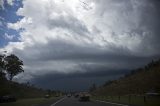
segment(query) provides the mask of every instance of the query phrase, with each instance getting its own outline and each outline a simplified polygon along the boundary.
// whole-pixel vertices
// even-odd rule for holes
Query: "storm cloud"
[[[24,17],[15,23],[8,23],[8,28],[16,30],[20,32],[19,42],[11,42],[3,48],[0,49],[2,51],[6,50],[10,53],[14,53],[20,57],[24,62],[24,66],[25,72],[15,77],[15,81],[24,82],[29,81],[41,87],[46,88],[58,89],[79,90],[78,86],[84,86],[81,88],[86,89],[91,83],[103,84],[106,80],[118,78],[131,70],[145,65],[153,59],[158,59],[160,56],[160,15],[160,0],[83,0],[85,1],[73,0],[69,1],[65,0],[48,0],[44,1],[34,0],[26,0],[22,2],[23,6],[18,9],[17,15]],[[35,4],[39,8],[35,8]]]

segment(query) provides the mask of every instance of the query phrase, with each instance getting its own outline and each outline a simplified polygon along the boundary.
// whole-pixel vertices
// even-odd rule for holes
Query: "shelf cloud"
[[[21,16],[24,17],[15,22],[10,22],[6,23],[8,29],[16,30],[20,35],[17,42],[9,42],[4,48],[0,48],[0,52],[6,50],[10,53],[14,53],[20,57],[24,62],[24,66],[25,72],[15,77],[15,80],[21,82],[30,81],[43,87],[43,83],[46,88],[50,88],[50,84],[46,85],[44,84],[50,80],[56,80],[55,84],[60,80],[59,88],[66,87],[65,80],[61,81],[63,78],[77,78],[78,76],[77,82],[82,80],[83,78],[90,82],[94,82],[95,80],[91,81],[92,78],[102,76],[103,80],[100,78],[101,83],[108,79],[107,76],[110,75],[109,79],[116,78],[121,76],[133,69],[140,67],[144,65],[153,59],[158,59],[160,56],[160,29],[160,1],[158,0],[82,0],[33,0],[24,0],[22,2],[23,6],[16,11],[16,16]],[[76,82],[72,83],[68,86],[73,87]],[[41,80],[45,82],[40,84]],[[84,86],[85,89],[88,86]],[[2,6],[3,2],[0,5]]]

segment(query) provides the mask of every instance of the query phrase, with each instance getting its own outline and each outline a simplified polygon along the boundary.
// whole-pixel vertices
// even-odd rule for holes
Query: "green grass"
[[[154,97],[150,98],[152,97],[149,97],[145,98],[145,101],[143,96],[129,96],[131,97],[127,96],[120,96],[122,97],[116,96],[100,96],[102,97],[98,96],[100,97],[92,97],[93,100],[100,100],[112,102],[125,104],[129,104],[141,106],[160,106],[160,98],[156,97],[158,98]]]
[[[26,99],[22,99],[15,101],[17,102],[9,103],[0,103],[0,106],[34,106],[46,104],[51,104],[58,100],[60,98],[53,97],[51,98],[46,99],[48,98],[38,98]]]

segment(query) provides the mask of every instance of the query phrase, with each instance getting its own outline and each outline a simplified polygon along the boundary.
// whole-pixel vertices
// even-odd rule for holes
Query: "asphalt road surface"
[[[106,102],[94,101],[81,102],[77,99],[79,98],[70,97],[69,99],[69,97],[65,97],[61,99],[55,103],[50,106],[129,106],[127,105],[119,104]]]

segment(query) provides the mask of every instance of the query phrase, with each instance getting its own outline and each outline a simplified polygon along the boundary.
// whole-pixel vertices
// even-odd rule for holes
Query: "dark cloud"
[[[141,8],[142,10],[141,14],[141,18],[142,18],[140,22],[140,28],[144,28],[148,31],[150,32],[148,36],[148,38],[147,36],[145,40],[144,38],[143,46],[147,48],[146,46],[149,46],[147,47],[151,49],[149,50],[153,50],[150,52],[155,52],[155,54],[159,54],[160,46],[159,39],[160,41],[160,29],[159,31],[160,25],[160,20],[159,22],[160,16],[160,1],[158,0],[148,0],[148,2],[149,4]]]
[[[140,59],[145,58],[145,57],[137,55],[132,55],[131,51],[126,48],[121,48],[117,47],[116,49],[115,45],[111,45],[105,49],[101,48],[97,46],[91,45],[83,46],[79,45],[75,45],[71,43],[67,42],[64,40],[48,40],[48,43],[44,45],[45,44],[37,44],[34,46],[30,47],[26,47],[25,49],[27,52],[27,53],[23,58],[27,60],[27,59],[36,60],[36,61],[38,60],[42,61],[43,60],[88,60],[96,60],[103,61],[103,59],[107,61],[107,60],[112,61],[117,60],[122,60],[122,59],[126,60],[130,59],[131,61],[135,59],[136,61],[139,57]],[[16,48],[15,53],[20,54],[21,52],[22,51],[17,49]],[[117,51],[119,52],[114,52]]]
[[[51,40],[45,45],[41,45],[41,44],[31,47],[33,48],[27,47],[24,49],[28,52],[25,53],[18,50],[15,50],[15,54],[19,54],[24,60],[25,64],[30,63],[48,61],[63,61],[74,62],[78,64],[92,63],[106,65],[110,63],[113,64],[109,67],[114,67],[114,65],[118,65],[122,67],[120,68],[126,68],[130,67],[131,68],[140,66],[144,64],[150,60],[159,57],[159,55],[152,56],[148,57],[145,56],[133,55],[132,52],[124,48],[115,48],[113,44],[111,47],[107,47],[111,49],[109,50],[107,50],[96,47],[88,46],[80,46],[71,44],[64,41],[57,41]]]
[[[105,81],[115,79],[119,77],[124,76],[122,75],[128,71],[124,70],[121,71],[119,69],[118,71],[113,70],[111,71],[96,71],[92,72],[78,73],[72,73],[68,74],[58,73],[57,74],[53,73],[47,74],[42,76],[34,77],[35,78],[31,80],[31,82],[36,84],[36,85],[44,88],[47,89],[51,88],[56,89],[67,91],[79,91],[88,89],[93,83],[100,85],[104,83]]]

